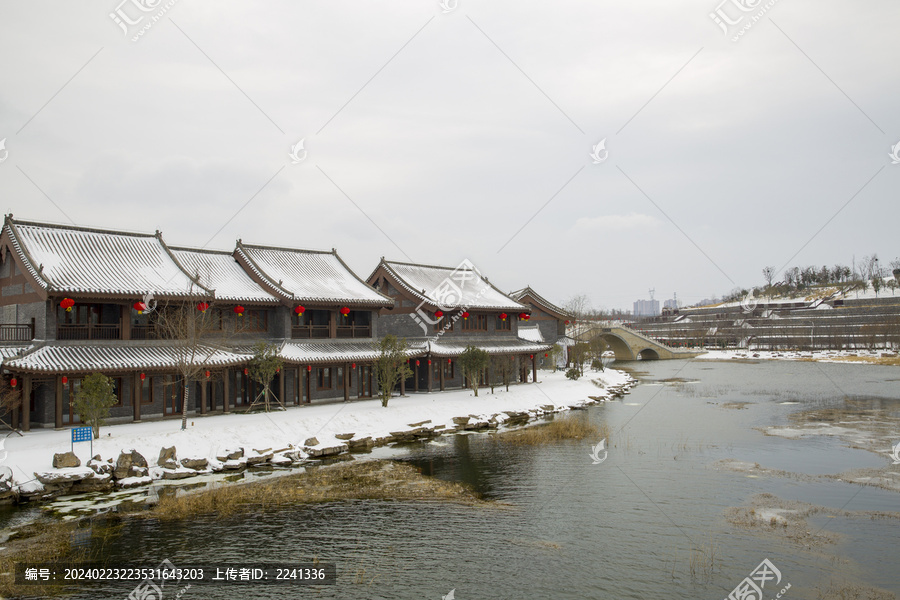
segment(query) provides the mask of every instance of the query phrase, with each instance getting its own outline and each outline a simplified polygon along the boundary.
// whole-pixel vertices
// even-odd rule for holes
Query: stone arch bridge
[[[599,337],[604,340],[615,354],[616,360],[626,361],[631,360],[657,360],[693,358],[705,352],[667,346],[630,328],[616,324],[601,324],[593,324],[589,329],[581,332],[577,337],[578,341],[591,341]]]

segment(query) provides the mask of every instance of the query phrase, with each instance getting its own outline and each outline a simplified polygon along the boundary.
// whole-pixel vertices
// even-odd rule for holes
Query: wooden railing
[[[367,325],[353,325],[349,326],[337,326],[337,338],[366,338],[371,337],[371,326]]]
[[[291,337],[295,339],[326,339],[330,337],[330,327],[327,325],[302,325],[300,326],[293,326],[291,332]]]
[[[131,339],[136,340],[144,340],[157,339],[157,334],[155,326],[151,325],[132,325],[131,330]]]
[[[0,342],[11,342],[30,341],[34,339],[34,328],[33,324],[0,324]]]
[[[59,324],[57,327],[57,339],[62,340],[112,340],[121,339],[121,334],[119,324]]]

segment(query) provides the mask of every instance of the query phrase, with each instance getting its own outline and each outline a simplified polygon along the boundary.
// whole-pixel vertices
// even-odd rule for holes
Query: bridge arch
[[[659,360],[660,356],[656,350],[649,348],[645,348],[638,353],[638,360]]]
[[[604,340],[612,351],[614,352],[616,360],[621,361],[629,361],[636,360],[636,357],[632,350],[631,346],[620,336],[610,333],[603,333],[594,337]]]

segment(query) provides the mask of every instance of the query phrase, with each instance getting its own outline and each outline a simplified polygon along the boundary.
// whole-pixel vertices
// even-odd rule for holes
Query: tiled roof
[[[516,311],[527,311],[528,308],[506,296],[486,280],[478,270],[467,261],[455,268],[388,261],[382,259],[381,264],[392,275],[401,286],[420,300],[424,300],[428,305],[445,309],[451,308],[486,309]]]
[[[531,297],[539,306],[546,309],[550,312],[554,312],[569,319],[572,315],[563,308],[556,305],[550,302],[536,292],[529,286],[524,288],[510,293],[510,297],[521,302],[526,295]]]
[[[159,296],[207,295],[209,291],[195,285],[169,253],[160,235],[109,231],[98,229],[20,221],[7,217],[3,230],[9,235],[12,244],[32,276],[45,291],[63,293],[104,294],[138,297],[150,291]]]
[[[542,343],[545,341],[538,326],[525,326],[519,325],[517,333],[518,337],[521,339],[535,343]]]
[[[430,343],[431,353],[436,356],[453,357],[458,356],[463,353],[468,346],[475,346],[493,355],[504,354],[519,354],[545,352],[551,347],[547,344],[530,342],[526,340],[516,339],[471,339],[467,340],[461,339],[449,339],[444,337]]]
[[[279,354],[283,360],[293,363],[331,363],[349,361],[358,361],[363,362],[374,361],[379,355],[377,342],[365,341],[287,342],[282,347]],[[425,353],[423,349],[410,347],[406,354],[411,357],[419,356]]]
[[[31,348],[31,345],[16,345],[14,346],[0,346],[0,362],[1,362],[26,352]]]
[[[177,344],[148,342],[144,343],[127,342],[127,343],[104,344],[90,343],[46,345],[38,348],[22,357],[6,360],[4,364],[9,368],[36,373],[58,373],[128,371],[143,369],[174,369],[178,363],[179,351]],[[250,356],[205,346],[201,355],[210,357],[206,363],[213,367],[230,366],[245,363]]]
[[[278,302],[277,298],[254,282],[247,273],[235,259],[231,252],[175,247],[170,247],[177,260],[192,276],[197,276],[199,281],[207,288],[214,289],[216,299],[246,302]]]
[[[279,248],[249,245],[238,242],[236,254],[241,257],[252,271],[271,287],[271,291],[298,302],[316,302],[353,305],[376,306],[393,306],[393,301],[374,290],[356,276],[334,251],[330,252]]]

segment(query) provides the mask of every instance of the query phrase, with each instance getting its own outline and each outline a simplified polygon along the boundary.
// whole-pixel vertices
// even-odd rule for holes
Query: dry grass
[[[85,556],[79,551],[72,551],[72,536],[77,527],[72,523],[50,523],[40,522],[19,529],[19,536],[9,541],[0,557],[0,596],[5,598],[22,596],[47,597],[61,594],[63,590],[61,586],[25,585],[15,585],[15,566],[20,563],[33,564],[60,561],[73,562],[83,560]]]
[[[605,439],[609,440],[610,430],[608,425],[604,423],[598,426],[580,416],[569,416],[562,418],[557,418],[545,425],[538,425],[522,429],[497,434],[496,438],[509,443],[524,445],[540,445],[558,442],[564,440],[581,440],[585,439],[598,440]]]
[[[440,500],[470,503],[480,502],[472,490],[460,484],[423,476],[411,465],[387,461],[366,461],[341,464],[314,468],[305,473],[246,484],[228,484],[199,492],[172,497],[161,497],[158,504],[149,515],[164,520],[183,520],[199,515],[214,514],[220,518],[240,513],[255,512],[301,504],[357,499]]]
[[[870,364],[888,366],[900,366],[900,355],[887,357],[877,356],[879,357],[870,356],[855,356],[829,357],[829,360],[832,360],[842,362],[848,362]]]
[[[895,600],[896,596],[892,592],[871,587],[841,583],[836,583],[832,580],[827,588],[816,587],[817,596],[817,600]]]
[[[692,548],[689,560],[689,571],[693,579],[711,580],[716,566],[717,544],[714,540],[709,540],[698,547]]]

